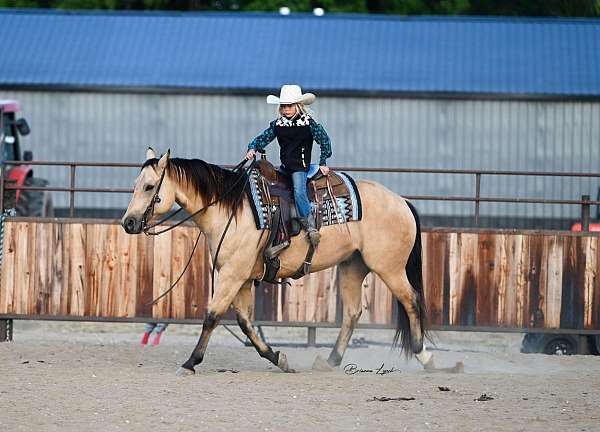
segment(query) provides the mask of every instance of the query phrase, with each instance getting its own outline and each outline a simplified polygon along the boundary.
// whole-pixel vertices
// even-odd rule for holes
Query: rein
[[[147,224],[152,217],[154,212],[154,208],[156,203],[160,202],[159,192],[162,185],[166,169],[166,167],[164,168],[158,183],[156,191],[144,214],[142,222],[144,227],[143,231],[145,235],[154,236],[167,232],[181,225],[220,201],[225,196],[231,192],[238,184],[239,180],[243,178],[243,175],[240,175],[227,191],[224,192],[222,196],[215,199],[211,202],[200,209],[189,215],[180,221],[163,230],[152,232],[148,231],[162,224],[172,218],[178,213],[184,209],[182,207],[157,222],[149,226]],[[232,169],[233,173],[237,171],[245,165],[248,161],[246,158]],[[244,170],[243,174],[247,174],[254,164],[254,160],[250,166]]]
[[[180,208],[151,226],[146,226],[147,222],[153,215],[155,203],[160,202],[158,194],[164,178],[166,167],[164,168],[155,193],[144,214],[143,221],[144,226],[143,230],[145,235],[151,235],[155,236],[171,230],[203,212],[213,205],[217,203],[231,192],[238,184],[240,180],[246,176],[246,181],[234,205],[236,210],[245,191],[245,187],[249,180],[249,172],[255,165],[254,159],[250,165],[242,171],[239,170],[249,161],[245,158],[231,170],[234,172],[239,172],[239,176],[227,190],[219,197],[175,224],[167,228],[157,232],[149,232],[149,230],[161,224],[170,219],[184,208]],[[197,246],[202,233],[201,230],[198,234],[189,258],[182,272],[173,284],[163,294],[144,306],[153,305],[168,294],[177,284],[181,279],[187,270]],[[214,294],[214,288],[215,278],[214,276],[218,255],[224,239],[235,214],[235,209],[230,216],[219,242],[217,248],[212,264],[212,278],[211,295]]]

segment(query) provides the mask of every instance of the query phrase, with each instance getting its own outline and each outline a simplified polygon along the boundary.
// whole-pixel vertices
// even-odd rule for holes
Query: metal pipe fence
[[[536,171],[491,170],[469,169],[443,169],[409,168],[353,167],[331,167],[337,171],[376,173],[395,173],[472,175],[475,187],[475,196],[411,195],[403,195],[404,198],[411,200],[434,201],[469,202],[475,203],[473,210],[475,225],[479,225],[481,203],[505,203],[551,205],[574,205],[581,206],[582,231],[589,231],[590,211],[591,205],[600,205],[600,200],[591,200],[589,195],[582,195],[580,199],[526,198],[510,196],[481,196],[481,183],[484,176],[562,177],[596,178],[600,179],[600,173]],[[75,194],[79,192],[106,193],[132,193],[134,189],[126,188],[76,187],[77,167],[112,168],[141,168],[142,164],[138,163],[117,163],[95,162],[65,161],[1,161],[0,166],[3,174],[7,165],[27,165],[64,167],[69,169],[69,187],[50,186],[46,187],[18,186],[11,184],[6,184],[4,173],[0,178],[0,208],[4,209],[4,191],[9,190],[24,190],[64,192],[69,192],[69,216],[74,218],[75,206]],[[223,168],[232,168],[234,165],[224,165]]]

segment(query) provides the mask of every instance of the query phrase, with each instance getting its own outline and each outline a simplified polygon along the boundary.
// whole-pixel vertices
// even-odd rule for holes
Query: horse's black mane
[[[233,212],[238,210],[241,206],[244,198],[239,198],[242,193],[249,193],[249,188],[246,181],[246,174],[238,173],[204,161],[199,159],[193,159],[173,158],[168,160],[167,169],[167,174],[181,182],[187,182],[201,196],[203,201],[207,204],[219,198],[219,204]],[[143,164],[142,169],[148,166],[156,167],[158,163],[159,159],[153,158],[148,160]],[[245,178],[239,178],[240,174]],[[236,207],[236,201],[240,200]]]

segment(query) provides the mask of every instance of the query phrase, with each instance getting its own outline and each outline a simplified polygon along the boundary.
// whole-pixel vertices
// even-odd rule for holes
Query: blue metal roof
[[[3,42],[0,86],[32,86],[170,88],[229,91],[277,90],[282,83],[297,82],[310,91],[353,92],[466,93],[589,96],[600,96],[600,19],[533,19],[454,17],[377,17],[361,15],[327,15],[323,16],[231,13],[124,13],[72,12],[0,9],[0,38]]]

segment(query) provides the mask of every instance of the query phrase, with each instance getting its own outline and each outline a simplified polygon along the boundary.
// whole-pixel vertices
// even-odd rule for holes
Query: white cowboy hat
[[[312,104],[315,101],[316,97],[313,93],[308,93],[302,94],[301,86],[295,85],[282,85],[279,98],[273,95],[269,95],[266,100],[268,104],[285,104],[302,103],[306,105]]]

